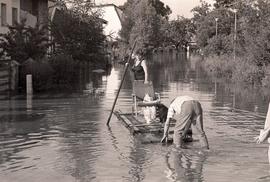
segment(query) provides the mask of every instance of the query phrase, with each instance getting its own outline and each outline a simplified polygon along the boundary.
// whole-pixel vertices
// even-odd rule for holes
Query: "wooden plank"
[[[152,126],[157,126],[162,127],[162,125],[160,124],[149,124],[145,123],[147,124],[138,124],[134,126],[139,127]]]
[[[157,135],[163,134],[163,129],[164,131],[163,124],[161,123],[155,123],[149,124],[145,123],[145,121],[143,117],[136,117],[131,113],[123,113],[120,111],[115,111],[114,113],[120,121],[122,121],[125,125],[131,132],[133,135],[138,133],[145,134],[159,134]],[[174,133],[173,128],[172,126],[176,125],[175,124],[175,122],[171,123],[170,124],[170,128],[169,134],[170,136]]]
[[[136,128],[132,122],[131,124],[131,121],[125,116],[127,115],[122,115],[122,112],[120,111],[115,111],[114,113],[117,117],[117,118],[123,122],[126,126],[133,134],[139,132],[139,130],[137,127]]]
[[[125,119],[126,123],[128,123],[130,127],[132,127],[135,133],[140,131],[129,119],[125,116],[121,116]]]
[[[144,102],[142,101],[143,102],[138,102],[138,107],[152,106],[157,106],[155,105],[160,104],[160,100],[155,100],[153,101]]]

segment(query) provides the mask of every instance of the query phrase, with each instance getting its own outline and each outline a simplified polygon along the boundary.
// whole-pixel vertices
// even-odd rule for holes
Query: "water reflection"
[[[257,113],[262,114],[267,112],[267,106],[269,102],[270,98],[270,90],[266,88],[260,87],[256,87],[238,84],[236,85],[222,82],[222,80],[215,80],[214,82],[215,94],[215,98],[217,102],[213,104],[219,104],[219,106],[227,106],[232,108],[233,109],[239,109]]]
[[[131,166],[129,172],[130,175],[127,180],[128,181],[140,182],[144,180],[145,175],[143,169],[143,167],[146,161],[147,161],[146,156],[146,152],[144,146],[139,142],[141,141],[134,140],[133,147],[132,145],[129,157]]]
[[[26,101],[26,105],[27,111],[32,111],[32,103],[33,95],[31,94],[27,94]]]
[[[266,146],[256,146],[251,140],[263,126],[263,119],[255,114],[264,113],[269,100],[269,92],[263,89],[242,87],[236,88],[219,80],[212,81],[201,68],[202,59],[191,55],[188,59],[182,54],[171,55],[168,53],[154,55],[152,59],[148,61],[150,77],[154,84],[155,90],[161,94],[162,103],[168,104],[175,96],[188,94],[195,98],[200,100],[204,108],[205,127],[213,152],[209,158],[197,149],[191,150],[173,151],[169,148],[160,146],[159,144],[143,144],[140,139],[132,136],[127,130],[116,118],[112,117],[111,128],[107,129],[106,122],[123,73],[123,65],[115,64],[108,75],[97,73],[84,83],[92,83],[93,88],[105,91],[97,96],[92,94],[86,95],[79,93],[67,94],[67,93],[35,95],[29,100],[23,98],[0,102],[0,179],[6,181],[140,181],[203,181],[207,179],[214,180],[217,175],[221,181],[249,181],[268,180],[267,174],[268,164],[261,152],[268,152]],[[117,102],[116,109],[131,111],[131,76],[127,74]],[[232,112],[233,107],[238,109],[249,110],[245,112],[236,110]],[[164,173],[164,167],[168,169],[165,177]],[[231,171],[229,177],[227,171]]]
[[[206,153],[202,152],[202,151],[186,149],[178,150],[174,149],[171,151],[165,156],[165,160],[167,168],[166,172],[166,176],[170,181],[179,182],[194,182],[192,181],[200,182],[204,181],[203,176],[203,164],[204,164],[207,157]]]

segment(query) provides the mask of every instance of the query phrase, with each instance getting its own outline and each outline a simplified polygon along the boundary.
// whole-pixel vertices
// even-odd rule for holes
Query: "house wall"
[[[33,0],[21,0],[21,10],[26,11],[34,15],[33,8]]]
[[[109,6],[105,6],[101,7],[103,14],[102,18],[107,21],[107,24],[105,25],[104,32],[105,35],[108,35],[114,39],[119,36],[118,34],[121,29],[122,25],[121,24],[120,18],[117,11],[116,12],[116,7],[113,5],[107,5]]]
[[[41,25],[47,25],[48,21],[48,0],[21,0],[21,9],[23,12],[27,12],[33,16],[35,16],[37,18],[37,22]],[[32,25],[33,23],[34,22],[29,23]]]
[[[23,20],[27,21],[24,23],[28,26],[35,27],[37,23],[37,17],[27,11],[21,10],[20,13],[20,17],[21,21]]]
[[[38,13],[37,11],[38,16],[37,16],[38,18],[38,22],[41,24],[39,25],[43,25],[47,26],[48,24],[49,11],[48,6],[48,0],[39,0],[38,3]]]
[[[18,13],[17,14],[17,20],[20,21],[20,0],[0,0],[0,33],[7,33],[8,31],[8,27],[6,26],[8,25],[12,25],[12,8],[17,8]],[[6,6],[6,21],[7,25],[5,25],[2,25],[3,16],[2,18],[1,13],[2,13],[1,8],[1,4],[5,4]]]

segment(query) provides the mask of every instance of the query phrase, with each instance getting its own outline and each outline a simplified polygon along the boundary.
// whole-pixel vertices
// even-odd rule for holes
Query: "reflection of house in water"
[[[116,59],[119,55],[118,46],[117,41],[119,37],[119,31],[120,31],[122,27],[122,23],[124,16],[124,15],[121,9],[115,5],[113,4],[106,4],[102,5],[98,5],[94,7],[102,12],[102,20],[103,18],[106,22],[104,26],[104,34],[106,35],[108,43],[107,50],[106,50],[109,54],[112,59]]]

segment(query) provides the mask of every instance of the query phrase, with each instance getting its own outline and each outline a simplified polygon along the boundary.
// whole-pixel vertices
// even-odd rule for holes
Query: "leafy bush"
[[[33,89],[35,92],[39,92],[49,90],[52,86],[52,79],[51,74],[52,76],[53,71],[50,65],[48,64],[47,59],[43,59],[39,61],[34,61],[33,59],[29,59],[21,66],[20,77],[20,81],[19,79],[20,86],[24,91],[26,87],[26,76],[27,74],[31,74],[32,75],[33,83]]]
[[[267,88],[270,88],[270,65],[266,67],[265,68],[265,72],[264,76],[265,75],[263,79],[262,77],[262,85]]]
[[[78,85],[79,75],[79,63],[78,61],[74,61],[72,57],[67,55],[61,54],[57,55],[54,55],[54,56],[50,58],[49,62],[53,70],[52,78],[54,87],[60,89],[74,89]]]
[[[209,39],[208,42],[207,46],[204,49],[204,54],[207,55],[227,55],[232,53],[233,51],[232,49],[233,45],[232,38],[231,36],[223,35],[219,35]]]
[[[237,83],[243,82],[241,83],[256,84],[260,84],[265,73],[264,69],[261,68],[263,67],[259,67],[252,62],[247,59],[239,58],[238,57],[235,61],[232,57],[229,56],[224,55],[220,56],[213,56],[206,59],[203,66],[204,68],[210,76],[217,78],[221,78]]]
[[[234,64],[235,66],[233,70],[232,79],[233,82],[245,82],[251,84],[260,84],[261,82],[261,80],[264,74],[262,69],[253,63],[246,60],[240,59],[238,59]]]
[[[45,56],[48,46],[48,42],[47,44],[48,39],[45,28],[40,28],[38,24],[34,28],[25,26],[25,21],[20,22],[22,23],[18,23],[14,26],[9,26],[9,32],[6,34],[1,34],[0,37],[0,55],[6,57],[6,56],[11,58],[12,60],[16,60],[17,62],[22,63],[28,59],[31,58],[36,60],[40,59]]]
[[[206,70],[208,74],[216,78],[220,78],[231,79],[232,75],[233,65],[231,61],[231,57],[229,57],[224,55],[222,56],[214,56],[207,58],[204,62],[203,66],[205,70]]]

